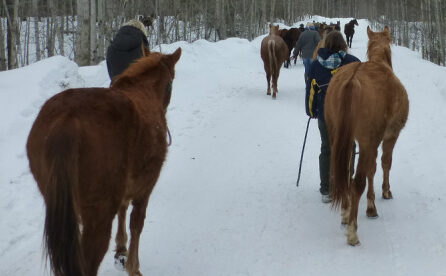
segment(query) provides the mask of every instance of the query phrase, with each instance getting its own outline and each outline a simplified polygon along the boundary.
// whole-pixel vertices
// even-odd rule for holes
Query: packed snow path
[[[318,159],[320,140],[316,121],[311,121],[299,189],[295,187],[301,150],[307,119],[304,107],[303,66],[300,59],[291,69],[281,69],[276,101],[266,94],[266,80],[260,55],[260,43],[263,36],[251,41],[233,38],[214,43],[201,40],[190,44],[182,42],[162,46],[162,52],[171,52],[182,46],[183,54],[177,66],[168,118],[173,142],[159,180],[150,200],[140,244],[141,272],[145,275],[171,276],[302,275],[427,275],[444,276],[446,255],[446,193],[445,178],[446,128],[443,120],[446,116],[446,69],[422,60],[419,54],[402,47],[392,47],[394,71],[408,90],[410,105],[409,119],[395,147],[390,183],[394,200],[384,200],[380,198],[382,173],[379,154],[375,180],[376,204],[380,218],[372,220],[365,217],[366,201],[362,196],[358,218],[360,246],[352,247],[347,244],[343,229],[340,225],[340,214],[320,201]],[[109,82],[104,63],[97,66],[79,68],[64,57],[54,57],[21,69],[0,73],[1,121],[0,147],[2,155],[0,164],[0,275],[48,275],[42,256],[42,236],[44,216],[44,202],[28,169],[25,144],[30,127],[44,101],[64,87],[107,86]],[[367,20],[360,20],[353,41],[351,53],[366,62]],[[113,267],[114,235],[102,264],[99,275],[126,275]],[[351,19],[340,19],[342,27]],[[319,21],[337,21],[323,18]]]

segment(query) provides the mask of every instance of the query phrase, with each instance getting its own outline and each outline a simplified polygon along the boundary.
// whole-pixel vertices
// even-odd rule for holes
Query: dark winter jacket
[[[301,50],[302,52],[302,58],[311,59],[313,58],[313,53],[317,46],[317,45],[321,39],[319,33],[314,30],[308,29],[307,29],[300,35],[298,40],[294,48],[293,56],[296,57]]]
[[[309,69],[308,77],[308,81],[306,84],[306,92],[305,103],[307,115],[313,118],[318,118],[324,120],[324,104],[326,92],[330,81],[332,77],[341,66],[352,62],[360,62],[360,60],[354,56],[346,53],[342,51],[338,52],[334,52],[329,49],[323,48],[319,48],[317,59],[312,62]]]
[[[148,41],[146,36],[143,31],[136,27],[127,25],[120,28],[107,50],[107,55],[106,59],[107,63],[107,67],[110,78],[112,81],[118,75],[125,71],[131,63],[132,63],[143,56],[143,47],[148,47]]]

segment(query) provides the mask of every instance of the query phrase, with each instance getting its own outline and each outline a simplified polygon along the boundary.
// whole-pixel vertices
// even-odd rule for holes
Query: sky
[[[362,245],[354,247],[347,244],[339,212],[322,203],[319,191],[318,157],[320,150],[320,137],[316,120],[310,122],[299,188],[296,184],[301,150],[307,121],[304,104],[304,68],[300,59],[289,69],[281,68],[276,101],[266,94],[267,85],[260,53],[261,36],[253,40],[230,38],[216,43],[200,40],[191,43],[181,42],[161,46],[163,53],[171,53],[181,46],[182,56],[176,67],[176,76],[167,117],[173,141],[157,184],[151,196],[140,244],[141,272],[145,275],[187,276],[310,275],[421,275],[446,276],[446,217],[446,163],[443,155],[446,151],[446,128],[443,120],[446,116],[446,69],[422,59],[419,53],[397,46],[391,46],[394,72],[406,88],[410,103],[409,118],[396,143],[390,175],[390,185],[394,198],[386,201],[381,198],[382,171],[379,151],[375,179],[376,204],[379,216],[376,220],[367,218],[365,194],[361,198],[358,217],[358,235]],[[25,147],[30,128],[44,102],[55,94],[71,87],[108,87],[109,81],[105,63],[81,68],[64,56],[55,56],[19,69],[0,73],[0,239],[0,275],[49,275],[42,249],[43,226],[45,205],[29,170]],[[367,33],[368,21],[360,19],[349,53],[366,62]],[[97,275],[121,276],[126,274],[113,266],[114,235]],[[329,19],[314,16],[315,21],[341,21],[342,27],[351,18]]]

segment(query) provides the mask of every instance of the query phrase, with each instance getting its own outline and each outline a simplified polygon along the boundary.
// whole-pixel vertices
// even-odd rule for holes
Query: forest
[[[423,58],[439,65],[445,66],[446,38],[446,1],[442,0],[265,0],[1,0],[0,5],[0,71],[18,68],[51,56],[58,55],[66,56],[74,60],[81,66],[97,64],[104,59],[107,47],[119,27],[127,21],[142,16],[149,19],[152,23],[148,30],[150,47],[181,41],[192,42],[199,39],[216,41],[232,37],[238,37],[250,40],[267,32],[267,27],[270,22],[280,22],[290,26],[299,20],[311,19],[311,15],[319,15],[331,18],[355,18],[368,19],[374,27],[389,26],[392,33],[393,43],[421,52]]]

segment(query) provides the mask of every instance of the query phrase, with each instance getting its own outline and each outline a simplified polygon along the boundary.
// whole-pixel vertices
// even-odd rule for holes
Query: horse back
[[[49,154],[44,152],[48,137],[59,134],[67,127],[73,127],[70,131],[79,143],[78,158],[79,197],[82,204],[99,206],[102,202],[114,201],[117,207],[127,192],[126,181],[130,176],[140,174],[142,168],[149,167],[148,161],[158,160],[161,166],[168,148],[164,139],[165,121],[154,122],[163,115],[151,116],[157,111],[150,111],[150,107],[141,108],[144,104],[135,99],[130,98],[122,91],[106,88],[84,88],[66,90],[56,95],[47,101],[42,108],[32,128],[28,141],[28,148],[31,170],[37,174],[44,174],[45,168],[39,167],[38,162],[48,162],[44,160]],[[101,196],[99,201],[97,193],[92,191],[101,191]],[[41,187],[42,194],[46,188]],[[43,183],[36,178],[38,184]],[[135,95],[142,94],[135,91]],[[148,113],[143,115],[142,110]]]
[[[407,119],[409,106],[408,98],[405,88],[395,75],[390,67],[386,65],[372,62],[365,62],[356,70],[354,63],[348,64],[342,67],[334,76],[330,82],[329,91],[327,91],[326,108],[332,117],[337,107],[343,104],[338,102],[345,90],[345,80],[350,78],[354,74],[352,81],[357,82],[356,90],[348,93],[352,93],[352,110],[356,123],[355,137],[367,137],[365,132],[373,130],[377,136],[383,136],[388,127],[402,129]],[[374,125],[376,128],[360,127]]]
[[[275,55],[277,58],[280,65],[289,57],[289,52],[288,47],[284,40],[279,36],[275,35],[268,35],[262,40],[261,47],[261,57],[264,63],[265,64],[269,64],[269,54],[268,54],[270,41],[274,41]]]

